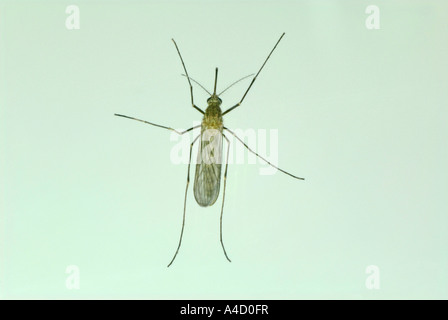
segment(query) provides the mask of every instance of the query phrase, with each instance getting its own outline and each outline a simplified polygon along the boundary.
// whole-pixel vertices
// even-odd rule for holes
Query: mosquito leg
[[[181,54],[179,49],[174,39],[172,39],[173,42],[175,46],[181,60],[186,76],[189,84],[191,97],[191,103],[193,108],[194,108],[203,114],[204,114],[204,111],[202,110],[194,104],[193,93],[193,88],[185,65]]]
[[[225,127],[223,128],[228,131],[230,133],[238,140],[251,152],[264,161],[269,165],[286,174],[296,179],[302,180],[306,180],[305,179],[294,175],[288,172],[281,169],[274,165],[264,158],[247,146],[247,144],[242,141],[234,132]]]
[[[231,261],[228,256],[225,249],[222,236],[222,221],[224,205],[225,196],[226,184],[227,176],[228,162],[229,156],[230,142],[227,137],[223,134],[222,134],[225,139],[226,139],[227,143],[227,149],[226,164],[224,174],[223,191],[223,195],[221,211],[220,218],[220,240],[225,256],[230,263]]]
[[[148,124],[158,127],[162,128],[167,129],[176,133],[180,135],[182,135],[192,130],[200,127],[200,125],[195,126],[184,131],[180,132],[172,128],[161,125],[156,124],[143,120],[139,119],[124,115],[118,114],[113,114],[116,116],[122,117],[138,121]]]
[[[222,115],[223,116],[234,109],[241,105],[245,97],[251,88],[257,77],[263,68],[270,57],[285,34],[284,32],[280,37],[277,42],[260,68],[257,73],[252,80],[249,86],[244,94],[242,98],[237,104],[223,112]]]
[[[184,203],[183,217],[182,224],[181,232],[177,249],[171,261],[168,265],[167,267],[170,267],[177,255],[181,245],[184,228],[185,222],[186,204],[187,198],[187,194],[190,178],[190,171],[191,157],[193,144],[197,141],[200,136],[199,134],[193,141],[190,146],[189,162],[188,167],[187,181],[186,185]]]

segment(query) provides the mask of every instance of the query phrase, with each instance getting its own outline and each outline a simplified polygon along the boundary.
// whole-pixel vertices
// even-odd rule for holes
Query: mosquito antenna
[[[218,96],[222,96],[220,95],[222,94],[234,85],[243,80],[249,77],[254,75],[255,74],[251,74],[249,75],[248,75],[234,82],[225,89],[220,93],[219,92]]]
[[[211,93],[206,89],[204,89],[206,88],[199,83],[199,82],[188,76],[190,80],[191,80],[197,84],[205,91],[211,96]],[[183,76],[188,77],[184,74],[181,75]]]

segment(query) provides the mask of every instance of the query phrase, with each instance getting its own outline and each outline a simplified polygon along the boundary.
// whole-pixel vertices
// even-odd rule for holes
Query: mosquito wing
[[[219,196],[222,161],[222,131],[215,129],[203,129],[201,133],[201,140],[199,146],[195,177],[194,186],[194,195],[198,204],[205,207],[213,205]]]

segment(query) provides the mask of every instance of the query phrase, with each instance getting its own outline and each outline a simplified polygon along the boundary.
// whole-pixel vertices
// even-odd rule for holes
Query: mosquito
[[[230,142],[224,133],[224,130],[233,136],[251,152],[271,166],[295,179],[303,180],[305,179],[294,175],[277,167],[261,156],[251,148],[231,130],[224,126],[223,121],[223,116],[240,106],[260,73],[281,40],[285,34],[284,32],[278,40],[260,68],[253,78],[240,101],[222,113],[221,106],[222,102],[220,95],[234,84],[250,76],[245,77],[235,82],[222,92],[216,95],[218,72],[218,68],[215,69],[214,89],[211,95],[203,86],[199,84],[210,96],[207,100],[208,105],[205,112],[194,103],[192,81],[198,82],[189,77],[186,67],[179,49],[174,39],[172,39],[182,64],[190,88],[191,104],[193,108],[200,112],[203,116],[201,124],[190,128],[184,131],[179,131],[172,128],[121,114],[114,115],[138,121],[154,126],[172,131],[180,135],[182,135],[197,128],[201,128],[201,132],[193,141],[190,145],[187,179],[185,191],[182,224],[180,236],[177,248],[173,257],[167,267],[170,267],[176,258],[181,246],[184,231],[187,199],[187,194],[190,181],[190,170],[192,150],[194,144],[199,140],[199,146],[194,183],[194,194],[196,202],[203,207],[212,206],[216,201],[218,197],[220,189],[221,181],[223,138],[227,141],[227,150],[225,166],[223,178],[223,192],[220,217],[220,242],[226,259],[231,262],[224,245],[222,234],[222,222],[224,206],[228,164]]]

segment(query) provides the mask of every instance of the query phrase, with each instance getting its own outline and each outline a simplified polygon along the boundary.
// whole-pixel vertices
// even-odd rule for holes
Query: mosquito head
[[[222,104],[222,100],[220,99],[218,95],[214,94],[212,94],[207,100],[207,104],[210,105],[220,106]]]

